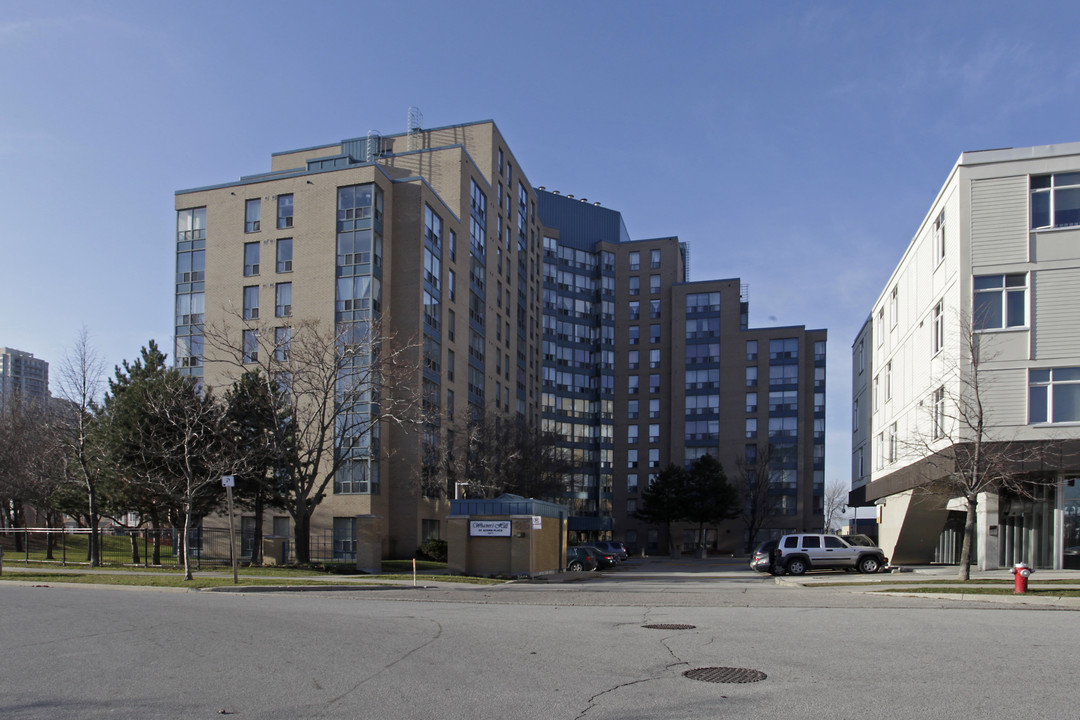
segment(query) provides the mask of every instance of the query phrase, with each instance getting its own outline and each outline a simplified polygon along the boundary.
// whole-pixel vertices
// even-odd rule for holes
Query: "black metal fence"
[[[182,567],[182,529],[146,529],[102,528],[98,537],[100,564],[157,567]],[[90,530],[85,528],[48,529],[44,528],[0,528],[0,545],[5,563],[36,562],[76,565],[89,563]],[[231,560],[229,548],[231,534],[227,528],[197,528],[190,531],[189,538],[190,561],[196,567],[229,567]],[[355,562],[355,552],[336,543],[330,533],[310,536],[311,563]],[[264,537],[263,548],[268,560],[271,555],[274,562],[288,564],[296,561],[292,538]],[[255,545],[253,534],[238,532],[239,562],[250,562]]]

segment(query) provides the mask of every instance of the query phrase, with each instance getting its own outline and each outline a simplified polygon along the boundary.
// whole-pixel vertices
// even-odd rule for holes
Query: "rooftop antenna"
[[[423,124],[423,115],[418,107],[413,106],[408,109],[407,123],[408,141],[408,151],[420,150],[419,142]]]

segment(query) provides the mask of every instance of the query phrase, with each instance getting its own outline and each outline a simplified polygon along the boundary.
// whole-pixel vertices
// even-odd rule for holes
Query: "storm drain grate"
[[[761,671],[743,668],[725,667],[707,667],[688,670],[683,673],[685,677],[696,680],[715,683],[748,683],[762,681],[768,676]]]
[[[659,624],[649,624],[641,626],[646,629],[675,630],[682,630],[695,629],[696,625],[686,624],[680,624],[663,623]]]

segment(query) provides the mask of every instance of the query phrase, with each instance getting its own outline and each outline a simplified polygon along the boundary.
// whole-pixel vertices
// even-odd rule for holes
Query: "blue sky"
[[[0,234],[0,343],[33,353],[57,366],[84,326],[109,369],[153,338],[171,351],[174,191],[269,170],[269,153],[405,128],[408,107],[419,106],[429,127],[491,118],[496,121],[531,181],[621,210],[633,238],[677,235],[692,246],[692,279],[739,277],[750,286],[751,324],[824,327],[829,329],[827,480],[849,480],[850,344],[952,165],[962,151],[1080,141],[1080,55],[1075,50],[1080,4],[1028,2],[666,2],[523,3],[455,2],[64,2],[6,4],[0,27],[0,188],[5,222]]]

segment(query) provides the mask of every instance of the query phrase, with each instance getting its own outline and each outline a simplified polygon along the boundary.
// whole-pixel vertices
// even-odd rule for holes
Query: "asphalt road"
[[[628,573],[581,583],[292,592],[220,593],[0,584],[0,718],[348,718],[508,720],[751,718],[949,718],[1076,717],[1078,613],[1066,610],[869,594],[845,589],[787,587],[749,574]],[[765,673],[763,681],[739,684],[701,682],[682,676],[687,669],[728,667]],[[687,629],[647,629],[654,624],[694,625]]]

